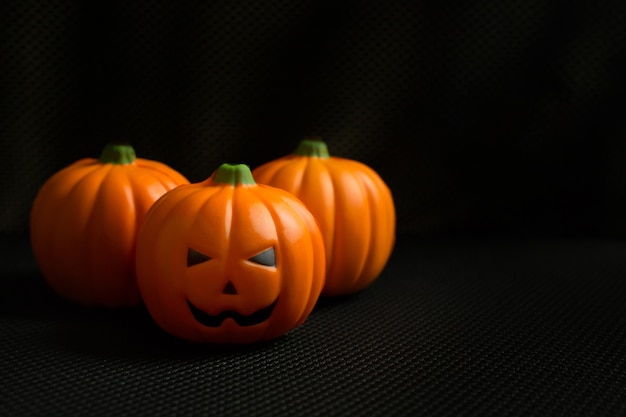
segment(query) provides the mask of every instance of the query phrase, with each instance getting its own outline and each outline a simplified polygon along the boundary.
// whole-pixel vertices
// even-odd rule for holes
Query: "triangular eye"
[[[273,247],[272,247],[248,259],[250,261],[262,265],[275,267],[276,265],[275,252]]]
[[[210,257],[191,248],[188,248],[187,259],[187,265],[188,267],[201,263],[211,260],[211,258]]]

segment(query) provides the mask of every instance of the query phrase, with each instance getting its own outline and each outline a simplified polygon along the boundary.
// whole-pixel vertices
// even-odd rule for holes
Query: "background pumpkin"
[[[253,170],[253,174],[258,182],[284,189],[298,197],[316,217],[324,238],[327,262],[327,275],[323,294],[331,296],[354,293],[367,287],[381,272],[388,260],[395,242],[395,208],[391,192],[385,183],[373,169],[355,160],[330,156],[326,145],[322,140],[304,139],[294,153],[262,165]]]
[[[303,323],[314,307],[324,283],[325,259],[322,237],[314,217],[301,202],[288,192],[272,187],[256,184],[248,166],[223,164],[205,181],[180,187],[167,193],[150,209],[139,231],[136,255],[138,284],[146,306],[156,323],[172,335],[195,342],[228,343],[241,344],[276,338]]]
[[[136,157],[134,149],[130,145],[113,143],[105,146],[99,158],[84,158],[56,173],[45,182],[34,199],[30,217],[30,237],[32,249],[39,267],[48,284],[60,295],[84,305],[106,307],[136,306],[142,304],[134,273],[134,256],[137,230],[150,206],[163,194],[179,185],[189,183],[185,177],[163,163]]]

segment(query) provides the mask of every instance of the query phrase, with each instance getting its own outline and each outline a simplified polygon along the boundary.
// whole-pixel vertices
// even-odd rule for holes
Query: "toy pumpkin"
[[[266,184],[286,190],[298,197],[317,219],[325,242],[327,273],[323,295],[332,296],[354,293],[367,287],[376,279],[388,261],[395,242],[395,209],[392,195],[388,187],[375,171],[361,162],[329,155],[327,146],[322,140],[304,139],[293,154],[263,164],[252,171],[258,183]]]
[[[224,344],[244,344],[276,338],[303,323],[314,307],[324,283],[325,261],[322,237],[314,217],[299,200],[284,190],[256,184],[248,166],[241,164],[237,165],[223,164],[205,181],[179,187],[162,196],[149,211],[140,229],[137,242],[136,265],[138,284],[148,311],[156,323],[169,334],[191,341]]]
[[[30,216],[30,236],[33,253],[43,276],[52,289],[62,296],[83,305],[109,308],[139,306],[141,301],[134,274],[134,259],[136,235],[139,226],[150,206],[163,194],[179,185],[189,183],[187,179],[175,170],[160,162],[136,157],[133,147],[128,144],[112,144],[106,145],[98,159],[88,158],[81,159],[56,173],[45,182],[35,197]]]

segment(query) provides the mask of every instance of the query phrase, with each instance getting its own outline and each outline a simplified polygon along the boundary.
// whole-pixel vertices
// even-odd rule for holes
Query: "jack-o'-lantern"
[[[189,341],[225,344],[244,344],[278,337],[303,323],[314,307],[324,283],[325,273],[325,257],[322,237],[314,217],[299,200],[286,191],[255,183],[249,168],[243,164],[235,165],[223,164],[205,181],[179,187],[161,197],[147,214],[138,234],[136,258],[137,281],[145,304],[154,321],[166,332]]]
[[[327,269],[326,283],[322,295],[334,296],[354,293],[367,287],[378,277],[390,257],[395,241],[395,209],[391,191],[379,175],[373,169],[362,163],[351,159],[330,156],[325,142],[315,139],[304,139],[293,154],[266,163],[253,170],[253,174],[258,183],[277,187],[290,192],[300,199],[317,219],[325,242]]]
[[[63,297],[83,305],[109,308],[141,306],[141,298],[135,281],[134,262],[136,234],[143,217],[153,203],[163,194],[179,185],[190,183],[184,176],[161,162],[136,157],[133,147],[127,144],[110,143],[104,148],[99,158],[84,158],[57,172],[44,183],[35,198],[30,215],[30,239],[33,252],[43,276],[50,287]]]

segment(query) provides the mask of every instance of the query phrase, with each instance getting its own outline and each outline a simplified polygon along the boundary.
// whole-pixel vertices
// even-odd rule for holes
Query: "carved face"
[[[193,304],[187,296],[187,301],[189,308],[197,322],[205,326],[212,327],[220,327],[226,319],[231,318],[238,326],[253,326],[267,321],[271,316],[278,301],[278,293],[274,301],[266,307],[262,307],[248,315],[244,315],[236,309],[224,310],[216,314],[210,314]],[[210,269],[203,265],[201,265],[212,260],[212,258],[189,247],[187,258],[187,272],[189,279],[193,279],[192,274],[198,275],[199,281],[203,281],[203,277]],[[271,247],[247,259],[247,262],[271,269],[275,273],[277,267],[274,248]],[[226,296],[240,297],[237,287],[238,286],[251,287],[250,283],[240,282],[236,286],[230,278],[220,293]],[[252,270],[240,276],[250,277],[255,275],[254,271]],[[262,271],[258,271],[260,276],[256,279],[267,279],[267,277],[262,277]],[[273,290],[278,286],[271,285]],[[250,301],[254,303],[254,295]],[[232,297],[224,297],[228,299]]]
[[[285,191],[253,184],[216,184],[213,177],[202,183],[180,187],[160,199],[149,212],[139,234],[137,245],[137,271],[138,283],[148,310],[159,325],[172,334],[192,341],[222,343],[246,343],[277,337],[302,323],[310,313],[323,287],[325,262],[322,239],[314,219],[299,201]]]

